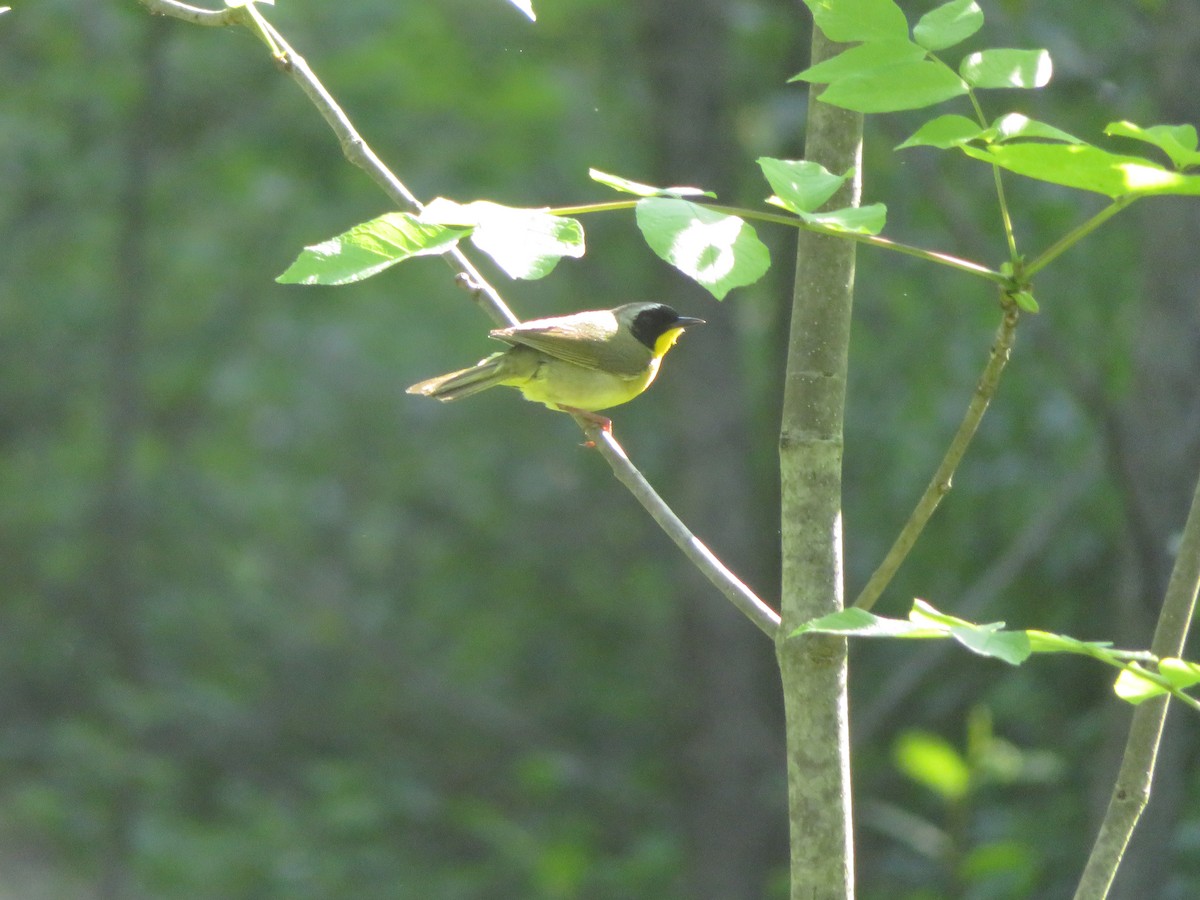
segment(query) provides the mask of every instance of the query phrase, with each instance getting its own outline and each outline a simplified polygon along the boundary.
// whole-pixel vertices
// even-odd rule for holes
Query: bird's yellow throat
[[[678,338],[683,332],[684,328],[671,328],[658,337],[655,343],[654,352],[654,357],[660,360],[676,342]]]

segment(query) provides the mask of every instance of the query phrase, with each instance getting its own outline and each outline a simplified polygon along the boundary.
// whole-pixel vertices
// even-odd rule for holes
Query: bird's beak
[[[705,320],[691,317],[681,317],[683,316],[677,318],[672,327],[684,328],[696,325],[706,324]]]

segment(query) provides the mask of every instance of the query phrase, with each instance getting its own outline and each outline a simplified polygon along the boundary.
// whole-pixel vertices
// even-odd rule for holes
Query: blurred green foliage
[[[41,0],[0,17],[0,572],[0,892],[19,897],[699,898],[687,828],[699,769],[716,781],[742,778],[692,741],[696,721],[727,713],[697,682],[681,635],[713,599],[579,439],[573,423],[509,395],[444,407],[403,395],[403,385],[490,352],[483,321],[434,258],[341,289],[274,284],[299,249],[388,210],[381,193],[343,159],[325,124],[249,35],[153,19],[138,7]],[[898,615],[917,594],[962,615],[1133,645],[1146,643],[1153,599],[1128,550],[1134,502],[1106,436],[1139,384],[1134,345],[1146,306],[1153,219],[1128,213],[1043,274],[1006,380],[950,495],[879,611]],[[589,166],[655,183],[650,61],[663,49],[649,37],[641,3],[542,2],[534,25],[505,3],[281,2],[269,15],[314,67],[368,139],[418,195],[535,206],[606,199]],[[995,662],[874,643],[853,648],[862,896],[1067,896],[1087,848],[1124,712],[1108,692],[1108,674],[1083,661],[1045,660],[1012,673]],[[846,455],[848,582],[861,586],[928,477],[982,366],[997,313],[989,289],[906,258],[861,252]],[[1024,0],[987,4],[989,45],[1050,47],[1057,73],[1047,91],[1017,100],[1024,111],[1091,140],[1108,120],[1184,121],[1154,65],[1154,37],[1191,26],[1177,3],[1069,5]],[[758,203],[757,156],[799,156],[806,93],[784,81],[807,63],[799,3],[741,0],[723,8],[729,62],[718,84],[744,174],[719,189],[728,201]],[[1003,257],[986,167],[932,151],[891,152],[921,121],[905,113],[868,123],[866,200],[888,203],[890,237],[994,263]],[[898,839],[883,808],[935,823],[946,809],[893,765],[893,746],[914,727],[956,745],[977,708],[1018,755],[1039,761],[1037,780],[991,779],[970,794],[955,883],[937,854]],[[746,418],[726,452],[753,461],[758,482],[746,531],[772,538],[773,457],[790,237],[768,236],[777,266],[766,282],[730,296],[732,332],[686,340],[675,355],[706,352],[704,341],[736,342]],[[634,300],[667,271],[634,234],[631,216],[587,221],[589,256],[505,293],[524,317]],[[682,382],[668,364],[654,390],[617,416],[618,436],[688,521],[691,490],[724,471],[687,463],[676,422],[704,422],[705,400],[728,387]],[[1182,787],[1164,798],[1173,827],[1139,852],[1164,874],[1161,897],[1195,896],[1200,813],[1195,762],[1179,754],[1163,764]],[[1011,183],[1020,239],[1032,249],[1086,216],[1091,201],[1046,185]],[[746,787],[775,836],[749,869],[747,896],[777,895],[786,852],[783,774]],[[743,653],[709,647],[725,667],[750,671],[771,704],[770,646]],[[770,597],[772,550],[729,564]],[[781,765],[782,729],[772,720],[763,736],[730,735]],[[1171,484],[1185,497],[1196,472],[1179,470]]]

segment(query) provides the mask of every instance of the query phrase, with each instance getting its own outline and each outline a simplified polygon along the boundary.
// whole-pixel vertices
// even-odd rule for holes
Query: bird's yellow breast
[[[519,389],[528,400],[541,403],[553,408],[564,406],[592,412],[605,409],[628,402],[644,391],[654,379],[658,371],[659,358],[655,357],[641,374],[631,377],[625,377],[544,356],[531,375],[518,381],[514,379],[506,382]]]

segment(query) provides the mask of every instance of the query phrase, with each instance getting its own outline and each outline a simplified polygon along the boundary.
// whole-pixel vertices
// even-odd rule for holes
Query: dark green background
[[[300,249],[389,209],[381,193],[345,160],[317,112],[249,34],[150,18],[138,3],[16,2],[0,28],[0,894],[22,898],[782,898],[786,842],[781,714],[769,643],[693,573],[581,440],[573,423],[504,392],[447,407],[403,394],[403,386],[490,353],[487,326],[439,259],[414,260],[360,285],[331,289],[273,284]],[[418,195],[538,206],[610,199],[585,173],[592,166],[651,183],[700,184],[748,206],[766,194],[753,159],[801,155],[807,92],[785,80],[806,65],[808,16],[799,2],[542,0],[535,25],[502,0],[281,2],[267,13],[309,61],[379,153]],[[1200,461],[1200,205],[1153,199],[1120,217],[1037,279],[1042,315],[1024,320],[1010,371],[953,490],[878,611],[901,616],[915,595],[962,615],[1144,647]],[[938,646],[868,642],[852,646],[858,872],[862,897],[1069,897],[1106,799],[1129,713],[1110,693],[1111,672],[1081,659],[1039,659],[1017,671]],[[718,305],[647,251],[625,213],[587,218],[589,252],[538,283],[496,282],[523,318],[657,297],[712,323],[684,337],[649,394],[614,414],[618,437],[671,504],[732,568],[773,603],[777,580],[775,441],[794,236],[761,228],[776,261],[767,279]],[[998,313],[991,287],[899,256],[861,251],[847,431],[845,519],[849,590],[861,586],[935,466],[984,362]],[[1057,73],[1043,93],[991,92],[989,115],[1018,109],[1095,140],[1107,121],[1194,122],[1200,119],[1200,10],[1193,1],[1070,3],[989,1],[979,46],[1049,47]],[[1005,257],[988,171],[977,163],[927,150],[891,152],[925,117],[899,114],[867,122],[866,199],[889,204],[889,236],[997,264]],[[1188,898],[1200,892],[1200,830],[1194,714],[1173,711],[1154,796],[1117,897]],[[919,727],[962,747],[975,722],[977,791],[956,806],[902,776],[891,755],[901,733]],[[1099,199],[1009,178],[1020,246],[1032,253],[1100,207]]]

